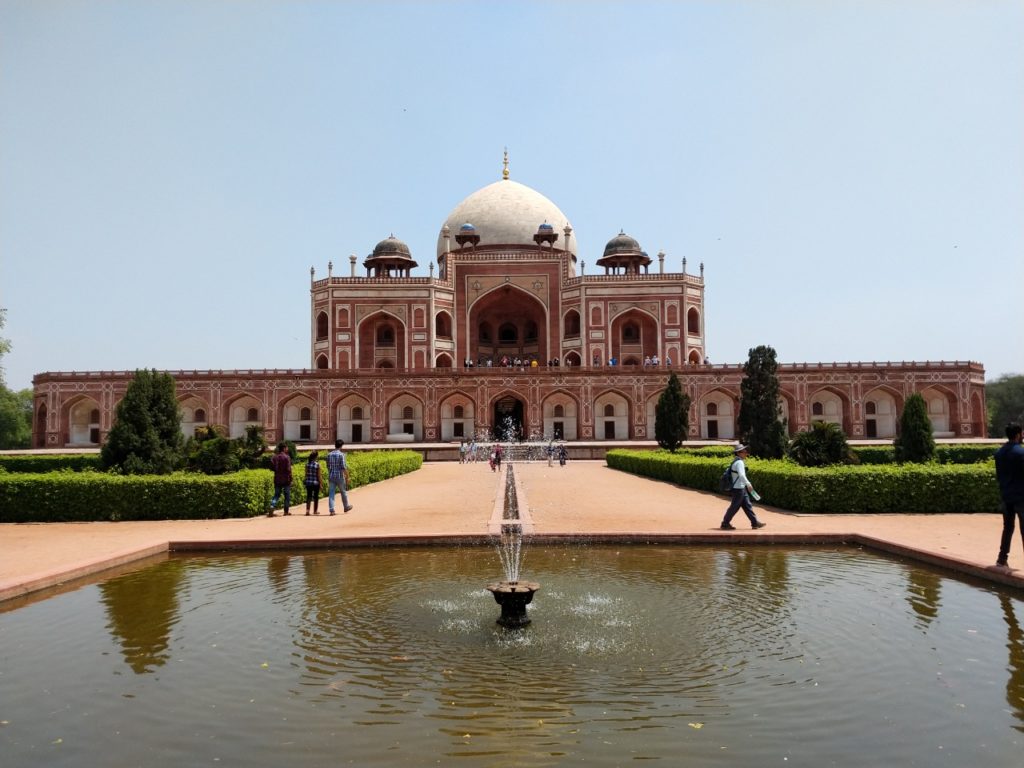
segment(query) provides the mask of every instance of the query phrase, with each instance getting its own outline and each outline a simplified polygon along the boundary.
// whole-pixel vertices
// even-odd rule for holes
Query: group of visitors
[[[334,450],[328,453],[326,460],[328,480],[328,505],[329,515],[335,515],[335,495],[341,493],[343,512],[347,513],[354,508],[348,501],[349,472],[345,455],[341,450],[344,445],[343,439],[336,439]],[[274,510],[283,496],[283,515],[290,517],[292,472],[292,463],[287,444],[280,441],[271,460],[271,466],[274,473],[274,495],[269,505],[267,517],[275,517]],[[305,466],[304,485],[306,493],[305,503],[307,516],[311,514],[319,515],[318,506],[322,482],[318,451],[314,450],[308,456]]]

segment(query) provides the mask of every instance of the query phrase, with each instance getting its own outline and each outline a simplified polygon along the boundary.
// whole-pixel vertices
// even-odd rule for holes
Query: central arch
[[[511,360],[518,358],[528,366],[531,360],[544,361],[550,358],[546,307],[535,297],[513,284],[506,284],[489,292],[473,303],[468,314],[467,336],[469,348],[466,357],[484,365],[489,360],[497,366],[505,356]]]
[[[521,440],[526,433],[525,424],[525,402],[519,397],[509,392],[496,398],[493,402],[493,431],[496,438],[502,440]]]

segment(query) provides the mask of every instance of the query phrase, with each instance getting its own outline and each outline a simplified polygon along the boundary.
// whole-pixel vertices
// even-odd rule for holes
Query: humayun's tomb
[[[310,270],[310,369],[173,371],[187,436],[200,426],[220,425],[232,436],[242,435],[248,425],[263,425],[267,439],[326,444],[339,436],[348,443],[443,442],[483,435],[510,424],[522,434],[575,441],[654,440],[654,407],[672,369],[691,398],[690,439],[732,439],[736,434],[742,364],[710,364],[707,360],[703,263],[696,274],[667,271],[664,252],[652,259],[634,238],[621,232],[610,239],[596,262],[598,274],[586,274],[568,218],[542,194],[509,178],[507,160],[500,180],[475,192],[456,206],[441,227],[427,278],[410,275],[417,264],[405,243],[391,235],[377,244],[357,275],[357,258],[351,255],[346,276],[329,264],[325,278]],[[781,410],[792,434],[819,420],[835,422],[853,439],[894,437],[905,398],[916,391],[925,396],[936,437],[981,437],[985,435],[984,368],[975,362],[780,363]],[[133,371],[114,372],[47,372],[34,376],[34,447],[95,446],[103,441]]]

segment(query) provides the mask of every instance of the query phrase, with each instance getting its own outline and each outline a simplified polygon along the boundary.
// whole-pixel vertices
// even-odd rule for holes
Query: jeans
[[[1024,542],[1024,501],[1010,502],[1004,500],[1003,507],[1003,527],[997,563],[1006,563],[1007,561],[1016,523],[1019,523],[1021,532],[1022,542]]]
[[[347,490],[345,486],[344,478],[329,478],[328,498],[329,510],[333,515],[334,512],[335,500],[335,493],[340,492],[342,499],[343,510],[347,511],[350,506],[347,495]]]
[[[275,492],[270,504],[268,512],[272,513],[276,506],[283,492],[284,500],[284,512],[288,515],[290,507],[290,484],[286,485],[279,485],[275,484]]]
[[[741,507],[752,525],[756,524],[758,521],[755,514],[748,494],[746,488],[734,488],[732,491],[732,499],[723,519],[723,524],[729,524],[735,515]]]
[[[320,484],[313,484],[305,483],[306,495],[306,506],[307,514],[312,502],[315,511],[318,507]]]

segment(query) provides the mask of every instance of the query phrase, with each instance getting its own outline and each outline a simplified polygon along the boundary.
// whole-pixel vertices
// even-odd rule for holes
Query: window
[[[316,368],[323,370],[328,368],[328,359],[326,355],[319,355],[316,361]]]
[[[378,325],[376,336],[378,345],[385,346],[394,346],[395,339],[393,326],[389,325]]]
[[[443,338],[447,339],[452,337],[451,320],[447,313],[441,312],[436,316],[435,323],[435,333],[438,338]]]
[[[259,421],[259,414],[258,409],[254,408],[248,408],[246,415],[246,421],[250,422],[254,422]]]
[[[89,419],[91,424],[95,424],[99,423],[100,419],[100,413],[99,409],[93,409],[90,411],[90,415]]]
[[[309,441],[311,438],[311,428],[309,424],[301,424],[299,432],[299,439],[303,441]]]
[[[405,434],[414,435],[414,426],[412,422],[403,423],[403,433]]]
[[[622,331],[622,341],[625,343],[634,343],[638,342],[640,338],[640,334],[638,326],[632,322],[624,324]]]
[[[453,425],[453,437],[464,437],[464,428],[463,423],[459,422]]]
[[[319,341],[328,339],[328,317],[325,312],[321,312],[317,315],[316,322],[316,339]]]
[[[404,419],[410,419],[414,418],[414,408],[408,405],[403,408],[402,417]]]
[[[868,401],[865,405],[865,410],[866,414],[871,415],[875,415],[877,412],[877,407],[875,401]]]
[[[580,333],[580,317],[578,312],[574,311],[570,311],[565,315],[564,330],[565,337],[570,338],[579,337]]]
[[[357,406],[352,408],[351,415],[352,420],[363,420],[363,411],[362,407]]]
[[[707,404],[707,416],[718,416],[718,407],[717,403],[712,402]]]
[[[564,418],[564,406],[560,404],[554,406],[553,413],[554,418]]]
[[[460,419],[464,418],[464,407],[461,405],[456,405],[453,410],[453,418]]]
[[[614,405],[610,404],[606,404],[604,407],[604,415],[607,417],[613,417],[615,414]]]
[[[311,409],[308,407],[304,407],[300,409],[299,420],[307,421],[311,419]]]
[[[820,402],[812,402],[812,416],[824,416],[824,411],[823,404]]]
[[[514,324],[510,323],[505,323],[500,326],[498,334],[499,339],[499,343],[507,344],[508,343],[515,343],[518,339],[518,330]]]
[[[700,320],[699,313],[696,308],[690,308],[687,313],[687,331],[689,335],[700,336]]]
[[[204,408],[196,408],[194,415],[194,422],[205,423],[206,421],[206,416]]]

